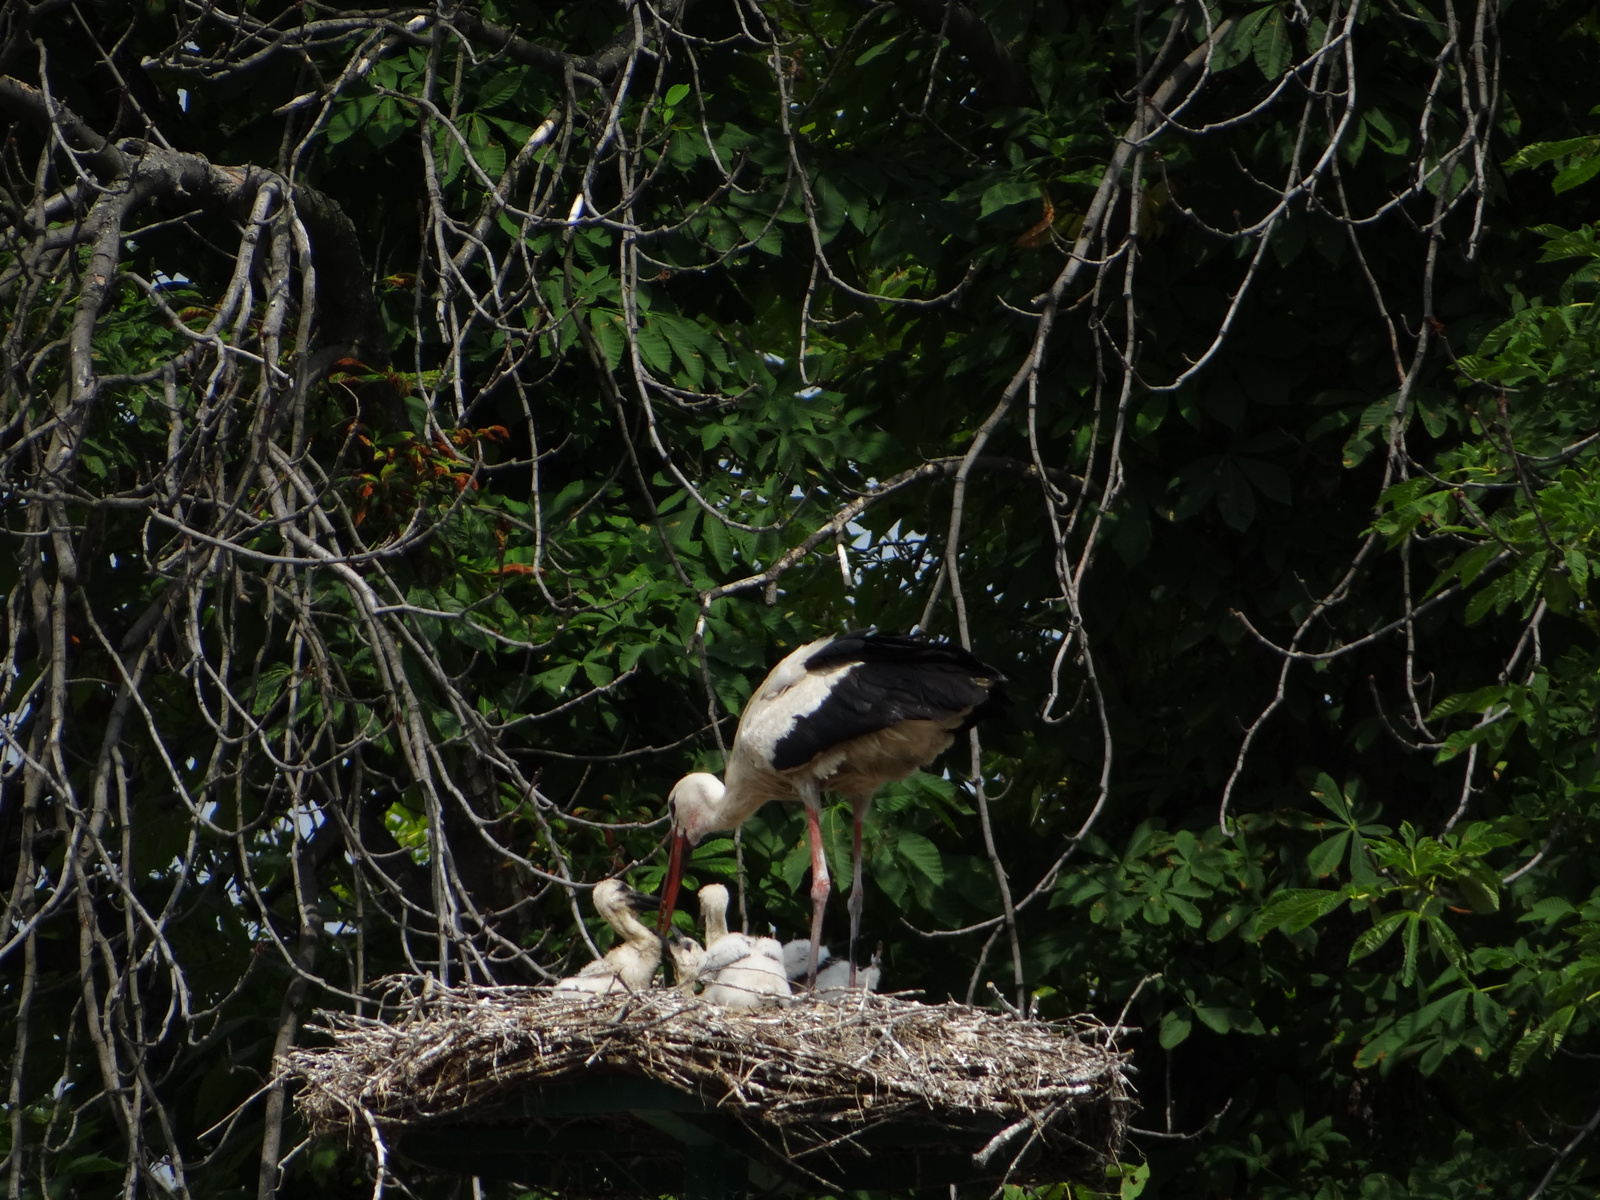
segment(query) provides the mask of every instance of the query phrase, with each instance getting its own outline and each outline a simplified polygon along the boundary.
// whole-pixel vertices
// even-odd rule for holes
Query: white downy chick
[[[857,969],[854,990],[849,987],[850,964],[843,960],[836,960],[819,970],[816,987],[819,998],[832,1001],[844,999],[851,990],[877,991],[881,976],[881,968],[876,957],[871,964]]]
[[[849,990],[850,962],[835,958],[824,945],[818,952],[819,968],[816,985],[816,994],[821,998],[831,1000],[842,999]],[[810,947],[809,939],[796,939],[783,945],[783,958],[786,971],[791,981],[804,978]],[[869,965],[857,968],[855,990],[876,991],[881,979],[880,956],[876,954]]]
[[[693,938],[676,930],[669,939],[668,948],[673,963],[676,986],[684,995],[693,995],[706,954],[705,948]]]
[[[705,956],[700,966],[699,977],[709,982],[702,996],[710,1002],[730,1007],[755,1008],[791,996],[781,945],[774,938],[755,938],[727,931],[726,914],[729,898],[727,889],[719,884],[707,884],[700,889],[700,903],[706,936]]]
[[[633,891],[619,880],[612,879],[596,884],[593,893],[593,902],[597,912],[612,926],[622,940],[600,959],[585,966],[576,975],[562,979],[554,987],[554,994],[572,996],[599,995],[625,991],[638,992],[648,988],[659,966],[662,952],[660,938],[637,919],[634,908],[655,902],[655,898]]]
[[[807,963],[811,944],[808,938],[798,938],[783,944],[782,957],[786,975],[791,982],[803,979],[806,974]],[[819,979],[820,969],[830,963],[833,957],[828,947],[824,945],[818,949]]]

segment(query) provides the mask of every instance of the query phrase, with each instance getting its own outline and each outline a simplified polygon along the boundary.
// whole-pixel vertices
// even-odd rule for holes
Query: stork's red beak
[[[688,841],[687,837],[682,831],[674,831],[671,838],[667,871],[661,898],[658,930],[663,936],[670,931],[680,886],[684,858]]]

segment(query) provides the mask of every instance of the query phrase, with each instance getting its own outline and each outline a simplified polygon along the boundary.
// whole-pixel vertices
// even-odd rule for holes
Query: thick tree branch
[[[59,102],[48,101],[43,92],[10,76],[0,76],[0,109],[42,130],[54,127],[104,187],[125,180],[135,193],[134,207],[159,195],[180,195],[235,221],[247,213],[258,187],[274,183],[287,195],[291,186],[276,173],[251,166],[220,166],[199,155],[176,151],[132,138],[114,145]],[[329,195],[301,183],[292,187],[295,207],[310,237],[317,274],[317,298],[321,321],[321,342],[328,352],[319,357],[320,375],[337,357],[354,356],[379,367],[388,363],[386,340],[358,233],[345,211]]]
[[[58,100],[50,99],[40,90],[11,76],[0,76],[0,109],[42,130],[48,130],[53,125],[68,146],[83,155],[82,164],[104,182],[121,177],[131,168],[128,160],[118,148],[80,119]]]
[[[562,76],[570,68],[575,77],[596,83],[609,82],[626,62],[632,47],[632,30],[627,29],[596,55],[569,55],[538,44],[519,35],[512,29],[488,20],[474,10],[462,9],[453,16],[451,23],[463,36],[504,53],[513,61]]]

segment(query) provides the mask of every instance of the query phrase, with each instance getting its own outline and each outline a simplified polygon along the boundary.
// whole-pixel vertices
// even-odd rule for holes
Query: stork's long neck
[[[686,777],[700,782],[692,808],[686,805],[680,811],[681,828],[687,832],[693,843],[714,832],[736,829],[771,796],[763,793],[743,764],[736,750],[730,761],[725,782],[710,774]]]
[[[658,946],[658,940],[655,933],[637,919],[634,913],[624,903],[607,904],[601,914],[626,943],[639,947]]]
[[[729,757],[724,777],[724,791],[716,806],[716,829],[727,830],[737,828],[766,802],[785,794],[784,790],[772,788],[769,776],[763,774],[737,742]]]
[[[702,915],[705,927],[705,946],[708,951],[717,943],[728,935],[725,905],[707,905]]]
[[[735,812],[742,793],[741,778],[731,763],[730,768],[720,782],[722,789],[720,793],[709,796],[705,811],[707,829],[718,831],[733,828],[737,818],[729,818]]]

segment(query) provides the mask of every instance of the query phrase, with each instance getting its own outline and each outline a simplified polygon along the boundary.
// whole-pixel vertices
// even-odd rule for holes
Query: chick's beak
[[[663,936],[670,930],[680,887],[684,857],[688,840],[685,834],[676,830],[672,836],[666,878],[661,894],[658,930]]]
[[[636,911],[650,911],[658,908],[661,900],[660,896],[652,895],[635,890],[630,887],[624,894],[625,901]]]

